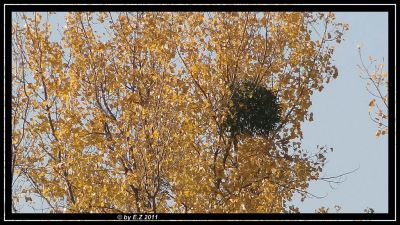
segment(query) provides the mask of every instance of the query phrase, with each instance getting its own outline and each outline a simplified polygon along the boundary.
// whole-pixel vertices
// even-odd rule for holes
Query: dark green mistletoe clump
[[[229,113],[228,118],[224,121],[223,126],[225,131],[229,131],[232,137],[238,134],[253,135],[251,136],[260,135],[268,135],[276,126],[280,119],[280,107],[276,96],[272,92],[263,86],[257,85],[250,81],[243,81],[245,82],[240,82],[230,85],[231,91],[232,92],[231,99],[229,103]]]

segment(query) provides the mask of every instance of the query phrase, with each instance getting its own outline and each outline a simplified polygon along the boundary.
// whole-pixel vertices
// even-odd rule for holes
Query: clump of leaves
[[[270,131],[272,131],[280,120],[280,107],[277,98],[273,92],[266,88],[251,81],[245,80],[247,81],[240,82],[230,85],[230,88],[232,92],[230,105],[229,106],[229,113],[228,117],[222,126],[226,129],[225,130],[230,132],[231,136],[234,136],[238,134],[242,134],[255,136],[258,135],[268,135]]]

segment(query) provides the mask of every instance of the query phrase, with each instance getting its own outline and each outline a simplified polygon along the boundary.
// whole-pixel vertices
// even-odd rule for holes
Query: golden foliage
[[[95,13],[78,12],[65,14],[66,24],[58,41],[51,38],[57,30],[51,29],[50,14],[35,13],[33,17],[21,14],[13,29],[13,151],[15,159],[15,174],[22,174],[32,183],[30,192],[42,197],[53,211],[60,212],[64,207],[69,212],[196,212],[205,213],[228,212],[284,212],[287,208],[286,204],[297,191],[305,198],[310,180],[317,180],[325,161],[324,154],[310,155],[301,148],[301,122],[314,119],[309,110],[312,94],[338,75],[336,67],[331,63],[334,46],[342,40],[342,35],[347,25],[335,22],[334,13],[283,12],[275,13],[245,13],[241,12],[215,13],[181,12]],[[220,132],[219,126],[228,112],[221,106],[230,96],[229,83],[244,79],[251,80],[276,92],[282,108],[281,122],[268,137],[240,136],[235,147],[226,133]]]
[[[377,61],[374,57],[370,56],[368,58],[368,64],[364,62],[362,58],[361,47],[359,47],[358,51],[361,63],[358,67],[360,70],[361,78],[367,81],[367,90],[372,97],[369,103],[368,107],[368,111],[370,118],[373,122],[377,124],[378,128],[375,134],[376,137],[379,137],[388,134],[388,111],[389,107],[388,96],[388,75],[387,71],[384,71],[384,63],[377,63]],[[373,70],[369,70],[372,66]]]

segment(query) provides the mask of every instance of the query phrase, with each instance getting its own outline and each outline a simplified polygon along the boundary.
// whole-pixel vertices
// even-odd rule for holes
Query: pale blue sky
[[[338,68],[339,74],[338,78],[327,85],[323,91],[315,93],[312,99],[313,104],[311,110],[314,114],[314,122],[303,123],[304,138],[302,146],[311,150],[315,149],[317,144],[322,145],[327,145],[334,148],[334,153],[328,153],[327,159],[328,163],[323,171],[327,176],[334,176],[360,167],[357,171],[347,176],[344,183],[335,186],[335,190],[331,189],[328,183],[318,181],[310,184],[309,192],[320,196],[329,195],[322,199],[307,199],[302,203],[297,200],[293,202],[300,208],[301,212],[312,212],[321,206],[330,207],[334,213],[334,205],[341,205],[342,212],[357,213],[361,212],[367,207],[371,207],[377,212],[388,213],[388,146],[387,135],[377,139],[374,135],[377,129],[376,124],[371,121],[368,114],[368,106],[371,96],[366,90],[366,82],[360,78],[357,66],[360,62],[358,54],[357,43],[363,43],[362,51],[365,59],[370,56],[388,61],[388,14],[373,12],[341,12],[336,14],[337,20],[350,24],[349,29],[344,36],[346,40],[337,47],[334,57],[334,61]]]
[[[356,12],[335,13],[338,21],[348,23],[350,28],[345,34],[345,40],[336,49],[334,61],[339,71],[339,77],[328,84],[322,92],[316,92],[312,98],[313,102],[311,110],[314,114],[314,121],[303,124],[304,136],[303,147],[311,151],[315,150],[317,145],[326,145],[335,149],[332,153],[328,153],[327,160],[328,162],[323,172],[323,176],[334,176],[359,168],[356,172],[346,176],[346,181],[332,189],[329,184],[321,181],[311,183],[309,190],[312,194],[321,196],[328,195],[322,199],[315,199],[309,198],[302,202],[295,198],[292,203],[299,207],[302,213],[312,212],[321,206],[330,207],[334,212],[334,205],[340,205],[345,213],[360,213],[367,207],[371,207],[377,212],[388,212],[388,147],[387,136],[375,138],[376,125],[370,119],[368,113],[368,103],[372,98],[365,88],[367,83],[358,76],[359,71],[356,65],[360,63],[358,55],[357,44],[364,43],[363,53],[366,58],[371,55],[378,59],[384,57],[386,63],[388,58],[388,34],[387,13],[368,12],[364,13]],[[63,27],[66,22],[61,14],[53,16],[55,23]],[[33,212],[29,207],[24,207],[23,212]]]

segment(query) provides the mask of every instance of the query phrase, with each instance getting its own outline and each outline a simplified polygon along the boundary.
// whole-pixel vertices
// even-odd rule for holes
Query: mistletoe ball
[[[258,135],[268,135],[276,126],[280,119],[280,108],[278,100],[274,93],[268,89],[251,81],[243,81],[230,85],[232,93],[229,106],[229,113],[228,117],[224,123],[224,127],[234,136],[237,134],[243,134],[255,136]]]

